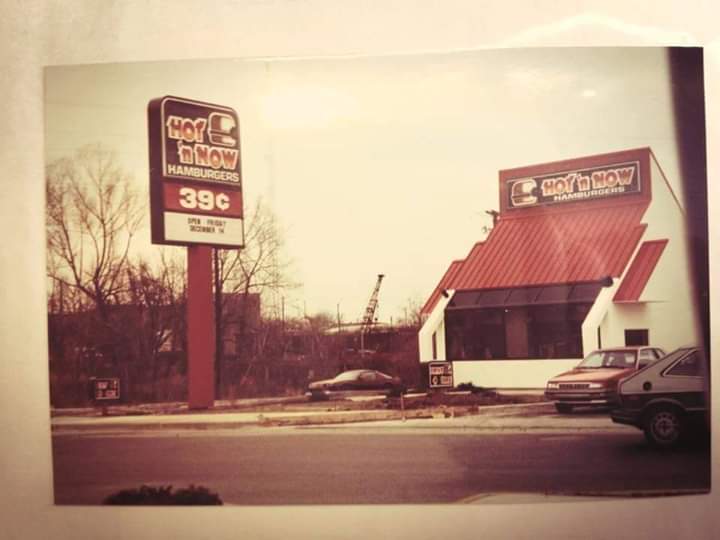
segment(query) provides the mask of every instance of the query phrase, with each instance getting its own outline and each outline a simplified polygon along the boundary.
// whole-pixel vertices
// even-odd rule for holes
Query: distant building
[[[239,355],[243,351],[252,350],[255,345],[255,336],[261,320],[261,295],[257,293],[242,294],[238,293],[223,293],[223,350],[223,354],[228,356]]]

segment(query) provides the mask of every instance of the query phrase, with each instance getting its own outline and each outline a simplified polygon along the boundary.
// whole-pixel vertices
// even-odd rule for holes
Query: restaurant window
[[[448,360],[527,359],[557,359],[583,358],[582,339],[582,324],[592,304],[563,304],[533,306],[525,306],[521,308],[468,309],[446,310],[445,328]],[[524,328],[517,328],[520,323]]]
[[[479,310],[471,309],[469,310],[446,311],[446,319],[445,323],[448,360],[477,360],[499,358],[504,358],[506,354],[503,309],[489,309]]]
[[[592,304],[557,304],[551,305],[534,307],[529,310],[528,325],[529,355],[534,358],[582,358],[583,354],[582,341],[582,324]]]

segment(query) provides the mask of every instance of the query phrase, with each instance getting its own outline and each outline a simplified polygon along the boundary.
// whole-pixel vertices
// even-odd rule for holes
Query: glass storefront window
[[[446,339],[448,360],[524,359],[583,358],[581,325],[592,304],[562,304],[521,306],[522,316],[518,317],[517,308],[483,308],[455,310],[447,310],[445,316]],[[524,343],[512,342],[521,338]],[[523,328],[518,329],[518,324],[524,324]]]

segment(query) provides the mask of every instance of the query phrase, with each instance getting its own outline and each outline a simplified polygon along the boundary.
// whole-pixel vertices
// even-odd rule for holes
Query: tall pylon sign
[[[188,246],[187,332],[188,353],[188,404],[191,409],[211,408],[214,402],[214,356],[215,352],[212,277],[212,247],[230,249],[244,247],[244,230],[239,125],[237,113],[232,108],[178,97],[167,96],[149,101],[148,108],[151,231],[153,244]]]

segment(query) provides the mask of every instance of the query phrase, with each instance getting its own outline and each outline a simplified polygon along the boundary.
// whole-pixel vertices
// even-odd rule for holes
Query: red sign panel
[[[164,208],[173,211],[242,218],[243,213],[241,192],[227,189],[223,186],[210,185],[198,187],[168,181],[163,183],[163,194]]]
[[[94,378],[91,380],[92,388],[92,398],[97,401],[118,400],[120,399],[120,382],[119,378]]]
[[[167,96],[150,101],[148,109],[150,164],[151,223],[153,243],[181,245],[208,245],[222,247],[243,247],[244,236],[239,135],[239,124],[236,112],[231,108],[180,98]]]

